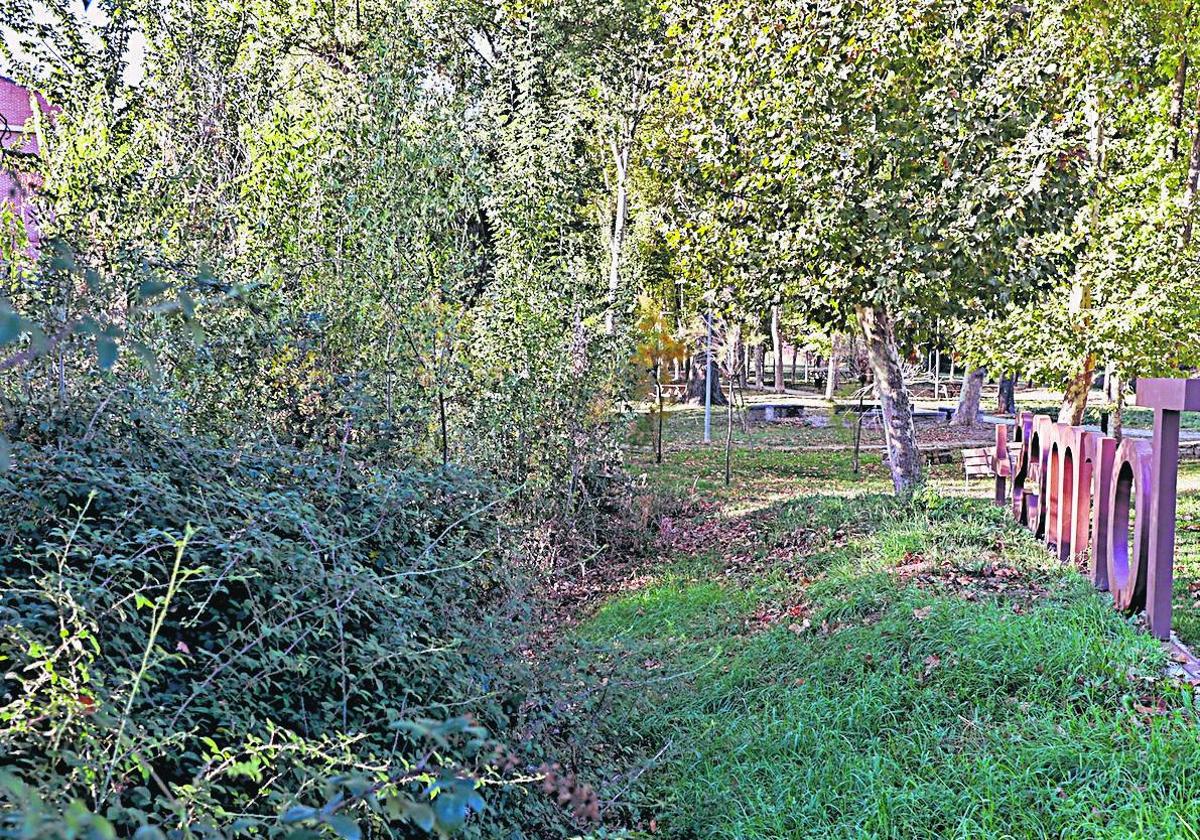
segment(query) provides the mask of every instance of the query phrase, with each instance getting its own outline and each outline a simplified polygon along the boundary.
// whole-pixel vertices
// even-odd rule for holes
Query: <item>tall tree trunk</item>
[[[727,487],[731,484],[732,456],[733,421],[734,403],[734,387],[735,377],[731,375],[729,379],[729,390],[726,417],[727,421],[724,456],[725,460],[724,467],[724,482]],[[738,332],[738,340],[740,343],[740,328],[734,327]]]
[[[794,384],[798,385],[797,372],[797,368],[799,349],[797,346],[793,345],[792,349],[791,372],[791,378]]]
[[[1069,312],[1074,322],[1074,330],[1079,342],[1085,349],[1077,366],[1077,372],[1066,387],[1057,421],[1077,425],[1082,422],[1095,371],[1095,353],[1087,346],[1091,343],[1092,321],[1093,277],[1077,273],[1073,283]],[[1104,124],[1104,103],[1098,95],[1094,104],[1092,134],[1090,142],[1090,153],[1094,170],[1094,179],[1090,193],[1091,211],[1089,238],[1089,248],[1095,247],[1099,231],[1101,210],[1104,199],[1102,187],[1106,165],[1106,138]]]
[[[1110,403],[1115,401],[1114,378],[1114,364],[1110,361],[1106,363],[1103,374],[1103,387],[1105,398]]]
[[[620,291],[620,267],[627,222],[627,196],[628,166],[632,142],[623,138],[620,143],[614,142],[612,150],[616,173],[615,180],[615,207],[610,248],[610,265],[609,269],[607,310],[605,318],[605,330],[608,335],[614,335],[616,327],[615,317]]]
[[[921,458],[917,444],[911,402],[903,377],[903,373],[890,315],[881,307],[858,306],[857,313],[882,412],[888,453],[888,462],[895,490],[899,494],[908,493],[921,483]]]
[[[747,373],[745,345],[739,328],[733,356],[737,382],[740,388],[744,391],[746,386]]]
[[[1087,405],[1088,396],[1093,383],[1095,368],[1095,356],[1089,352],[1085,357],[1080,371],[1068,384],[1065,390],[1057,422],[1073,425],[1080,425],[1083,421]]]
[[[655,447],[655,464],[662,464],[663,442],[662,438],[663,428],[663,411],[664,407],[662,383],[659,369],[661,364],[656,362],[652,368],[652,374],[654,379],[656,424]]]
[[[441,448],[443,464],[445,466],[449,464],[448,449],[448,429],[445,397],[444,392],[439,385],[438,392],[438,401],[439,417],[441,436]]]
[[[997,402],[997,413],[1002,414],[1016,415],[1015,390],[1017,375],[1006,373],[1001,376],[998,389]]]
[[[691,374],[685,393],[685,401],[691,404],[705,405],[705,390],[707,383],[707,355],[706,351],[700,351],[691,358]],[[716,406],[724,405],[725,398],[722,390],[720,367],[714,358],[711,368],[713,377],[711,389],[711,405]]]
[[[1181,238],[1183,246],[1188,246],[1192,238],[1193,226],[1193,215],[1197,192],[1197,186],[1200,181],[1200,95],[1198,95],[1194,120],[1191,134],[1192,143],[1183,201],[1183,210],[1185,215]]]
[[[934,399],[939,401],[941,386],[941,355],[940,346],[934,350],[934,365],[933,369],[934,379]]]
[[[839,367],[838,360],[839,343],[837,334],[833,334],[830,338],[830,353],[828,361],[825,394],[825,399],[832,401],[836,392],[838,385],[838,371]]]
[[[1168,159],[1174,161],[1178,158],[1179,146],[1179,131],[1182,121],[1183,108],[1186,93],[1189,59],[1186,47],[1181,52],[1176,68],[1173,84],[1169,112],[1169,120],[1171,128],[1168,149]]]
[[[754,347],[755,386],[760,390],[765,387],[765,349],[761,341]]]
[[[1123,437],[1123,415],[1125,400],[1125,384],[1123,379],[1117,377],[1115,381],[1112,419],[1110,425],[1110,434],[1116,441],[1120,442]]]
[[[771,307],[771,331],[773,346],[773,357],[774,389],[775,393],[783,393],[785,389],[784,368],[784,351],[781,327],[781,306],[777,304]]]
[[[969,426],[975,423],[980,410],[982,390],[986,373],[986,368],[981,367],[966,374],[963,379],[958,405],[951,421],[953,425],[964,426]]]

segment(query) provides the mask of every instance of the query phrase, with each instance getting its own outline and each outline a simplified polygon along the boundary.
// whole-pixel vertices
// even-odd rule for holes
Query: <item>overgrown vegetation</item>
[[[1095,368],[1105,364],[1119,427],[1128,377],[1189,370],[1196,362],[1195,216],[1200,143],[1188,69],[1199,28],[1190,3],[802,0],[517,2],[513,0],[0,0],[0,174],[12,190],[0,202],[0,838],[531,837],[1178,834],[1198,816],[1185,779],[1195,764],[1191,695],[1158,675],[1156,649],[988,508],[938,495],[959,477],[928,456],[993,434],[973,425],[986,365],[1065,390],[1060,412],[1083,419]],[[809,416],[773,426],[745,423],[746,389],[793,391],[801,351]],[[946,359],[969,365],[954,430],[914,415],[915,384],[941,403]],[[1196,568],[1186,560],[1176,589],[1181,634],[1197,635]],[[706,448],[700,411],[668,402],[722,404]]]

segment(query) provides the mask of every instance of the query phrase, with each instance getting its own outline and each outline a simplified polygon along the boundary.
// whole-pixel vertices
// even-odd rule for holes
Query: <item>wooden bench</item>
[[[993,450],[988,448],[970,448],[962,450],[962,458],[964,473],[964,489],[969,491],[971,479],[985,477],[990,478],[996,475],[993,465]]]
[[[1015,473],[1016,466],[1020,461],[1023,443],[1015,442],[1011,451],[1008,444],[1006,425],[996,425],[996,442],[993,448],[971,448],[962,450],[962,455],[964,474],[964,487],[968,492],[971,478],[988,477],[993,478],[995,483],[994,501],[998,505],[1004,505],[1007,499],[1009,481]]]

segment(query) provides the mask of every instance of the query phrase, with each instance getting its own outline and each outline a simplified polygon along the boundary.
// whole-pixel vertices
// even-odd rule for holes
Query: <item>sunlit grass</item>
[[[662,754],[643,780],[636,806],[660,836],[681,838],[886,837],[1195,837],[1200,820],[1200,738],[1191,690],[1162,677],[1163,649],[1123,616],[1074,569],[1063,565],[989,501],[990,483],[977,482],[965,493],[958,464],[929,468],[929,487],[912,503],[896,502],[878,454],[867,454],[856,476],[848,453],[748,445],[735,447],[732,484],[724,486],[721,448],[680,447],[657,466],[638,456],[647,483],[720,503],[725,521],[751,512],[753,528],[740,545],[723,543],[665,564],[657,584],[606,603],[578,631],[589,644],[618,650],[629,671],[617,721],[647,755]],[[1180,549],[1177,567],[1176,626],[1184,637],[1200,640],[1200,558],[1200,464],[1181,470]]]
[[[1200,740],[1189,695],[1157,679],[1164,655],[1158,645],[1116,614],[1076,571],[1060,566],[1028,535],[984,503],[932,498],[912,509],[882,497],[865,495],[855,499],[801,498],[780,507],[765,539],[769,548],[805,529],[835,526],[845,534],[797,561],[812,579],[790,591],[766,570],[751,580],[707,579],[696,569],[604,606],[580,631],[593,640],[607,639],[626,651],[630,662],[654,662],[656,676],[631,697],[624,718],[649,749],[669,744],[640,805],[667,837],[1064,837],[1191,836],[1186,829],[1200,819],[1193,774],[1200,772]],[[889,571],[918,557],[964,565],[998,562],[1017,570],[1012,591],[971,597]],[[786,618],[756,629],[749,618],[773,603],[805,599],[809,624]]]

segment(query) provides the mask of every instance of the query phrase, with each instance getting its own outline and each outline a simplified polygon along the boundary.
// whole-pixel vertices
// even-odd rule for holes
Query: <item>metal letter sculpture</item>
[[[1063,562],[1081,562],[1090,550],[1089,575],[1097,589],[1112,591],[1116,608],[1130,613],[1145,609],[1151,633],[1162,640],[1170,637],[1180,418],[1181,411],[1200,411],[1200,380],[1142,379],[1137,382],[1137,405],[1154,409],[1153,441],[1125,439],[1118,445],[1113,438],[1026,412],[1018,418],[1011,448],[1006,427],[998,427],[991,459],[996,477],[995,503],[1002,506],[1007,502],[1006,481],[1012,479],[1011,511],[1015,519],[1047,542]]]

